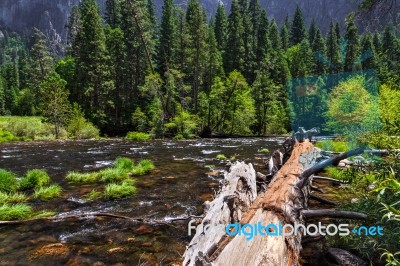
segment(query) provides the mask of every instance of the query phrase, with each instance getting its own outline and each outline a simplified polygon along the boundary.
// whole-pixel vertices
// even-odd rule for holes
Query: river
[[[268,155],[280,145],[282,138],[240,138],[236,139],[157,140],[138,142],[130,142],[118,139],[113,140],[20,142],[0,144],[0,168],[10,170],[21,176],[29,169],[45,169],[54,181],[63,187],[62,198],[48,202],[40,201],[30,202],[35,210],[54,210],[60,215],[66,215],[87,212],[105,212],[137,218],[162,220],[203,214],[202,204],[206,200],[211,200],[218,188],[223,177],[223,171],[229,169],[228,162],[215,159],[217,154],[223,154],[229,157],[234,156],[237,160],[252,162],[257,171],[265,172],[264,164]],[[125,219],[98,218],[49,222],[40,221],[21,225],[0,226],[0,265],[162,265],[180,265],[185,246],[190,242],[186,223],[177,223],[173,227],[165,224],[155,225],[134,223]],[[151,159],[157,168],[148,175],[135,178],[138,190],[136,195],[122,200],[109,201],[105,200],[85,201],[84,196],[93,189],[102,189],[102,184],[91,184],[85,185],[68,183],[64,178],[68,171],[91,171],[110,166],[118,156],[130,157],[136,161],[143,159]],[[270,150],[269,154],[259,152],[263,147]]]

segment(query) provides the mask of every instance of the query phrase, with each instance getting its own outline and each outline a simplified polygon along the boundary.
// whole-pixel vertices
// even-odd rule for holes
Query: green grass
[[[133,169],[134,165],[133,159],[132,161],[131,159],[124,157],[121,157],[117,158],[114,164],[114,167],[118,169],[122,169],[124,170],[131,171]]]
[[[218,154],[216,157],[216,159],[221,160],[225,160],[228,158],[223,154]]]
[[[0,192],[4,192],[11,193],[16,191],[18,186],[17,179],[15,174],[9,171],[3,170],[5,169],[0,169]]]
[[[99,172],[100,178],[101,181],[106,182],[119,182],[125,180],[128,176],[128,171],[124,169],[114,168],[108,168],[104,169]]]
[[[25,202],[29,199],[28,198],[25,194],[19,193],[8,193],[0,192],[0,204],[9,203],[16,203]]]
[[[323,140],[316,143],[316,147],[317,147],[323,150],[327,151],[340,152],[344,152],[348,150],[349,148],[347,143],[342,141]]]
[[[22,140],[48,139],[53,139],[54,137],[53,130],[53,126],[47,123],[42,122],[43,118],[36,116],[4,116],[0,118],[0,127],[12,133],[16,137]]]
[[[0,143],[4,142],[17,141],[20,139],[16,137],[10,132],[5,130],[4,130],[0,128]]]
[[[58,212],[50,211],[42,210],[44,211],[41,211],[37,213],[34,214],[32,218],[43,218],[55,216],[57,213]]]
[[[97,182],[100,178],[100,177],[99,173],[83,173],[73,172],[69,172],[66,177],[67,180],[71,182],[80,183],[92,183]]]
[[[45,200],[49,200],[60,196],[61,194],[61,188],[59,185],[55,184],[52,185],[48,187],[43,187],[38,189],[34,191],[34,197],[37,199]]]
[[[128,140],[135,141],[140,141],[149,140],[151,138],[151,134],[140,132],[128,132],[126,136],[127,141]]]
[[[19,203],[14,205],[4,204],[0,206],[0,220],[5,221],[17,220],[21,220],[29,218],[32,214],[32,208],[25,204]]]
[[[117,184],[113,183],[109,184],[105,187],[104,197],[108,199],[118,199],[130,196],[136,193],[136,189],[134,185],[129,182],[124,182],[121,184]]]
[[[87,194],[85,198],[88,200],[93,200],[101,197],[102,195],[102,193],[94,190],[91,191],[91,192]]]
[[[259,150],[260,153],[269,153],[269,149],[265,148],[261,148],[263,149]]]
[[[33,169],[33,170],[28,171],[25,176],[21,179],[19,186],[19,190],[24,190],[37,189],[47,185],[50,183],[50,178],[46,171],[37,169]]]
[[[146,174],[153,170],[155,167],[153,163],[149,160],[142,160],[137,164],[139,165],[134,166],[133,170],[132,168],[132,173],[134,176],[138,176]]]

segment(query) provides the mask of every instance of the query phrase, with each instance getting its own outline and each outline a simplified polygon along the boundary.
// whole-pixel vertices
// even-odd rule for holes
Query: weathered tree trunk
[[[269,184],[266,190],[255,198],[254,192],[248,194],[249,188],[240,196],[247,195],[247,201],[242,205],[241,212],[247,212],[243,215],[232,216],[232,209],[228,209],[223,199],[228,195],[234,194],[237,181],[227,186],[230,192],[226,193],[227,187],[223,188],[222,193],[211,203],[212,207],[207,213],[205,219],[202,224],[208,223],[228,225],[237,221],[241,224],[256,224],[260,222],[264,225],[271,223],[276,224],[280,223],[305,223],[300,211],[307,208],[307,204],[310,188],[306,186],[300,190],[296,185],[302,172],[316,163],[320,150],[316,148],[308,141],[300,143],[296,143],[289,159]],[[203,234],[198,232],[191,242],[184,256],[184,265],[299,265],[299,255],[301,248],[301,233],[290,237],[255,236],[251,241],[246,241],[244,235],[229,236],[221,230],[210,230]],[[225,183],[231,180],[254,180],[249,182],[255,184],[255,175],[248,179],[236,167],[244,167],[243,163],[234,166],[226,177]],[[251,171],[254,172],[250,164]]]

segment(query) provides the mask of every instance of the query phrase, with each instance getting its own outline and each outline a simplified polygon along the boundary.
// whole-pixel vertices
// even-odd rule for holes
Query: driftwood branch
[[[346,184],[347,182],[342,180],[338,180],[333,178],[320,176],[313,176],[312,179],[315,180],[328,181],[339,184]]]
[[[336,206],[338,204],[335,202],[330,200],[314,195],[311,194],[310,197],[310,199],[315,200],[321,203],[325,204],[332,205]]]
[[[327,209],[324,209],[320,210],[302,210],[301,213],[306,219],[311,218],[316,218],[320,217],[327,218],[344,218],[355,219],[359,219],[366,220],[368,216],[365,214],[357,212],[349,211],[344,211]]]

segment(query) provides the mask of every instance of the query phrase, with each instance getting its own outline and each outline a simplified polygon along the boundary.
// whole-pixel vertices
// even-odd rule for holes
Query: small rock
[[[353,198],[352,200],[351,198],[351,203],[355,204],[355,203],[359,202],[359,199],[357,198]]]
[[[104,264],[104,263],[100,261],[97,261],[93,263],[92,266],[104,266],[107,264]]]
[[[146,225],[142,225],[140,226],[134,230],[135,233],[140,234],[152,233],[154,231],[152,227]]]
[[[374,183],[369,184],[367,188],[368,191],[374,190],[376,187],[377,183],[376,182],[372,182]]]
[[[121,252],[125,250],[124,248],[120,247],[115,247],[117,248],[112,248],[107,251],[108,253],[112,253]]]

